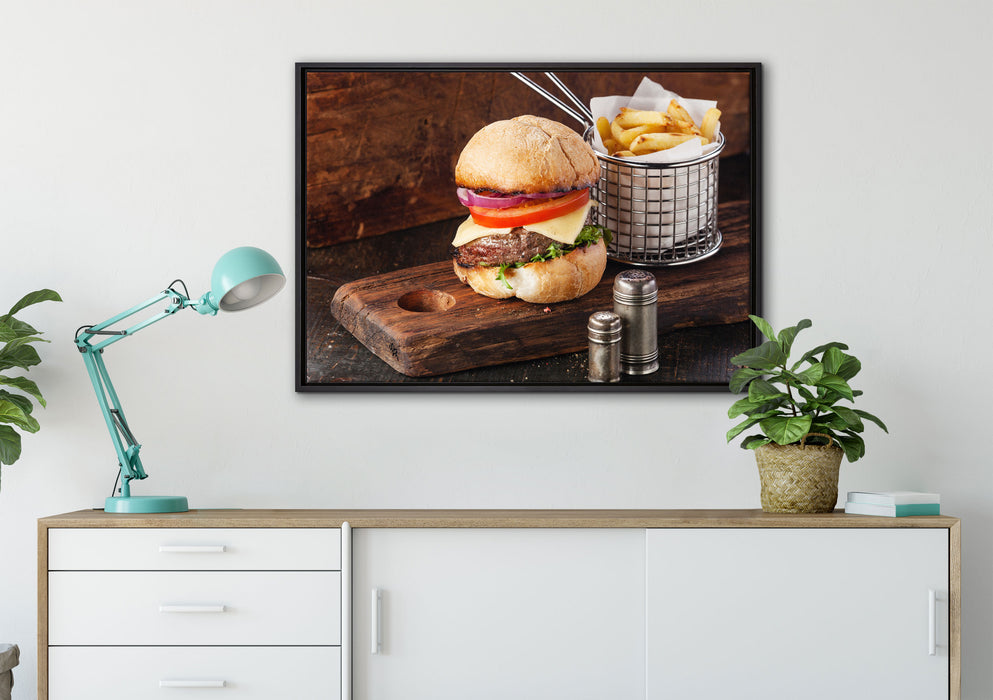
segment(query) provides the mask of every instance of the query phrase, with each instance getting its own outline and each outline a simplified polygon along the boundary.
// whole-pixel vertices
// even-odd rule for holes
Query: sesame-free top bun
[[[504,274],[511,288],[497,278],[497,268],[481,266],[464,268],[454,261],[454,269],[458,278],[478,293],[491,298],[502,299],[515,297],[530,303],[545,304],[566,301],[580,297],[595,288],[601,280],[607,261],[605,241],[601,240],[594,244],[577,248],[565,255],[548,261],[528,263],[519,268],[508,267]]]
[[[556,121],[531,115],[522,115],[509,120],[498,121],[485,126],[472,137],[463,150],[456,166],[455,177],[457,186],[472,189],[487,189],[499,192],[528,194],[571,190],[589,187],[594,184],[599,175],[599,164],[592,149],[575,131]]]

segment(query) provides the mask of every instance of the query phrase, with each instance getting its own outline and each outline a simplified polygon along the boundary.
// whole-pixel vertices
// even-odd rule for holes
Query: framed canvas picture
[[[761,66],[754,63],[652,64],[397,64],[303,63],[296,65],[296,387],[298,391],[385,390],[540,390],[625,391],[726,389],[733,356],[758,343],[748,315],[759,313]],[[604,228],[607,260],[598,282],[577,298],[550,304],[483,296],[461,281],[453,243],[477,222],[478,206],[470,216],[466,197],[489,197],[487,190],[457,192],[454,170],[465,145],[483,126],[524,114],[563,123],[594,150],[600,173],[589,190],[587,223]],[[588,321],[593,312],[614,310],[614,283],[618,275],[635,269],[655,280],[658,369],[646,374],[622,374],[617,382],[590,382]],[[511,290],[516,267],[503,264],[492,271]],[[546,260],[562,253],[554,247],[530,260]],[[512,206],[532,206],[533,199]]]

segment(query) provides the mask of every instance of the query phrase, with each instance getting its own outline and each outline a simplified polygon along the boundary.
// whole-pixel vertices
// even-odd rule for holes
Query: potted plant
[[[29,432],[37,432],[40,427],[38,422],[32,415],[33,405],[30,396],[44,407],[46,403],[36,383],[25,377],[0,374],[0,387],[9,387],[21,393],[13,393],[5,388],[0,388],[0,469],[17,461],[21,453],[21,437],[17,429]],[[50,342],[41,338],[40,333],[28,324],[15,318],[15,314],[26,307],[45,301],[61,301],[61,297],[53,290],[43,289],[25,295],[4,315],[0,316],[0,372],[16,368],[26,370],[41,363],[40,357],[31,344],[37,342]]]
[[[865,455],[865,444],[861,435],[868,421],[888,432],[884,423],[871,413],[848,406],[863,393],[848,384],[861,370],[860,360],[845,352],[849,346],[839,342],[831,342],[806,351],[796,362],[790,362],[794,341],[798,333],[813,324],[807,318],[777,334],[767,321],[757,316],[749,316],[767,341],[730,359],[738,368],[730,377],[729,388],[735,393],[747,392],[747,396],[735,402],[728,411],[729,418],[746,418],[726,433],[728,442],[755,426],[762,432],[743,438],[741,448],[755,450],[760,474],[762,509],[771,512],[830,512],[837,503],[838,472],[842,456],[853,462]]]

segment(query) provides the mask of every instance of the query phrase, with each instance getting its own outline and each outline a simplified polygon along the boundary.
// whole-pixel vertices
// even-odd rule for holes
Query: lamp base
[[[185,512],[189,510],[187,497],[175,496],[122,496],[118,497],[106,497],[104,512],[113,513],[162,513]]]

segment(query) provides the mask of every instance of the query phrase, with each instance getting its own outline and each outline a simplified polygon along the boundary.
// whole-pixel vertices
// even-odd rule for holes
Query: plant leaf
[[[776,411],[769,411],[751,416],[741,423],[729,430],[726,435],[727,439],[727,442],[729,442],[742,432],[760,422],[760,421],[770,417],[776,415]]]
[[[749,315],[749,317],[760,331],[768,340],[773,341],[777,338],[776,334],[772,326],[764,319],[756,315]]]
[[[844,379],[837,375],[833,374],[825,374],[815,386],[835,392],[841,396],[850,400],[854,400],[852,389]]]
[[[17,406],[26,414],[31,414],[34,407],[30,400],[27,397],[11,393],[4,390],[0,390],[0,401],[9,401]]]
[[[0,398],[0,423],[9,423],[17,426],[28,432],[37,432],[40,428],[39,422],[27,413],[17,404],[7,399]]]
[[[874,423],[879,427],[884,430],[884,432],[888,433],[888,430],[885,424],[877,417],[872,414],[860,409],[854,409],[854,412],[859,416]]]
[[[787,398],[787,395],[770,382],[764,379],[755,379],[749,384],[748,393],[749,399],[758,403],[776,401]]]
[[[789,356],[796,336],[801,331],[812,326],[812,322],[808,319],[803,319],[796,324],[798,325],[783,329],[778,335],[777,338],[784,353]]]
[[[732,363],[739,366],[762,370],[772,370],[782,365],[787,360],[778,342],[773,339],[731,358]]]
[[[754,411],[764,405],[765,402],[758,402],[754,401],[748,397],[745,397],[732,404],[728,411],[728,418],[732,419],[743,414]]]
[[[817,384],[825,374],[825,369],[823,363],[815,362],[806,369],[796,374],[799,380],[806,384],[813,385],[817,385]]]
[[[35,365],[40,364],[41,360],[36,350],[31,345],[21,345],[8,351],[7,346],[0,350],[0,371],[14,367],[25,369]]]
[[[733,372],[729,381],[729,388],[732,393],[740,393],[750,381],[765,374],[763,371],[745,367],[741,367]]]
[[[11,308],[6,316],[12,316],[23,308],[45,301],[54,301],[61,302],[62,300],[58,293],[49,289],[41,289],[27,294],[21,299]]]
[[[821,353],[831,348],[837,348],[843,350],[848,349],[848,345],[840,342],[833,341],[816,347],[806,352],[794,366],[794,369],[798,367],[802,362],[811,360]]]
[[[849,462],[854,462],[861,458],[865,453],[865,444],[861,437],[851,434],[840,435],[835,438],[844,451],[846,457]]]
[[[34,397],[43,407],[47,405],[36,383],[24,377],[8,377],[0,374],[0,385],[4,385],[11,386]]]
[[[780,416],[768,418],[759,424],[765,434],[778,444],[783,445],[797,442],[809,431],[813,416],[807,415],[798,416]]]
[[[14,429],[6,425],[0,425],[0,464],[10,465],[17,461],[21,453],[21,437]]]
[[[860,432],[864,430],[864,424],[856,412],[852,409],[842,406],[834,406],[830,410],[844,422],[846,427],[856,432]]]
[[[761,435],[753,435],[745,438],[740,445],[744,449],[749,449],[753,450],[760,446],[772,442],[771,438]]]

